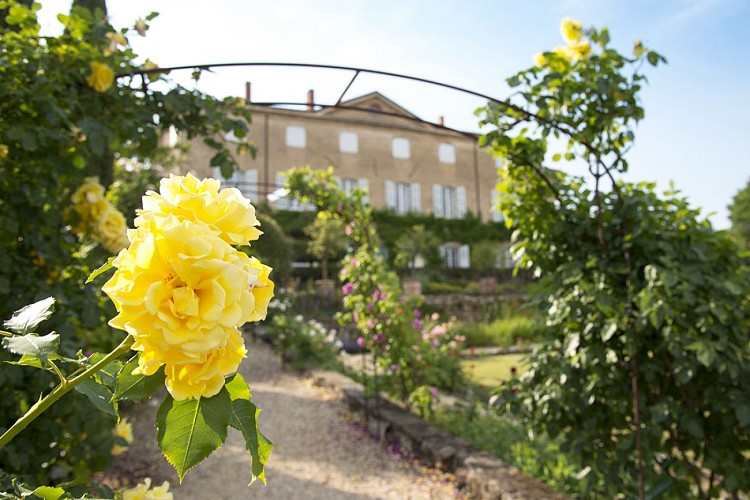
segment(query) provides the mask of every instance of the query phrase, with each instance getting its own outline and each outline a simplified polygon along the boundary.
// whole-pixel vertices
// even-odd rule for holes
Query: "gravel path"
[[[191,499],[230,499],[253,498],[284,499],[354,499],[358,498],[441,499],[461,498],[449,476],[422,467],[393,453],[361,431],[354,418],[332,392],[313,386],[310,381],[283,370],[277,358],[264,343],[248,341],[248,358],[242,364],[240,370],[253,391],[253,401],[261,408],[260,427],[274,444],[274,450],[266,467],[267,487],[259,481],[248,488],[250,461],[241,435],[232,429],[223,447],[187,474],[182,485],[178,484],[176,473],[161,455],[156,444],[154,422],[158,400],[134,408],[133,412],[135,440],[128,453],[118,456],[113,469],[116,474],[139,478],[151,476],[156,484],[168,479],[176,500]]]

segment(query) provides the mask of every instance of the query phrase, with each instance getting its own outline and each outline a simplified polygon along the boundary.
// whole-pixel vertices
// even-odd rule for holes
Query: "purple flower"
[[[385,336],[382,334],[377,334],[373,336],[373,340],[378,343],[380,343],[384,341],[385,340]]]
[[[364,348],[365,346],[365,341],[363,337],[358,337],[357,340],[357,344],[360,348]]]
[[[421,311],[417,308],[414,308],[413,311],[414,316],[418,319],[422,317]]]
[[[342,290],[343,295],[347,295],[353,292],[356,286],[352,283],[347,283],[343,285]]]
[[[417,331],[420,331],[422,327],[422,321],[419,319],[414,319],[412,323],[413,328]]]
[[[398,370],[398,365],[396,364],[391,364],[390,366],[390,370],[394,373],[396,373]]]
[[[374,308],[374,304],[371,302],[367,304],[366,307],[368,311],[372,312]]]
[[[437,397],[438,393],[437,389],[434,387],[430,387],[430,394],[433,398]]]

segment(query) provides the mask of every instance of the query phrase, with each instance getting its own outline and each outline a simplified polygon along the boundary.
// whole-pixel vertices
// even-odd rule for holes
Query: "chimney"
[[[314,91],[315,90],[311,89],[307,91],[307,110],[310,111],[314,111]]]
[[[251,103],[251,82],[247,81],[245,85],[245,100],[247,104]]]
[[[442,127],[444,126],[444,116],[441,115],[438,117],[437,124]]]

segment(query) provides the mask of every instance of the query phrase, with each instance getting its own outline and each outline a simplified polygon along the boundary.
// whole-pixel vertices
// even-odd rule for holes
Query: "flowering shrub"
[[[105,198],[105,190],[96,177],[86,177],[82,185],[71,196],[74,211],[78,217],[78,223],[73,227],[73,231],[80,235],[89,234],[110,252],[115,253],[128,246],[127,227],[124,215]]]
[[[287,185],[291,195],[303,202],[311,202],[328,213],[325,217],[343,220],[345,224],[343,238],[347,238],[350,245],[339,275],[342,285],[344,311],[336,315],[341,325],[355,324],[360,333],[360,346],[370,350],[379,378],[405,402],[413,391],[431,377],[440,384],[448,382],[452,375],[445,378],[429,374],[440,372],[447,361],[450,342],[439,341],[437,345],[422,339],[422,327],[415,328],[415,308],[420,300],[403,296],[398,277],[388,266],[379,250],[379,241],[372,219],[371,208],[362,201],[364,193],[356,189],[350,197],[338,188],[331,168],[327,171],[313,171],[309,167],[290,170]],[[461,372],[448,369],[448,373],[455,374]]]
[[[301,314],[293,317],[283,314],[275,314],[271,321],[271,325],[275,350],[281,355],[283,360],[297,366],[303,365],[308,361],[314,361],[318,364],[326,364],[334,361],[342,348],[342,343],[338,338],[336,330],[325,326],[319,322],[313,319],[306,320]]]

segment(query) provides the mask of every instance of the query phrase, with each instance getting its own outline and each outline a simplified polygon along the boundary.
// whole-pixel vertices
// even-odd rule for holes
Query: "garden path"
[[[248,358],[242,364],[240,370],[252,389],[252,399],[262,410],[259,421],[262,430],[274,444],[274,450],[266,467],[267,487],[259,481],[247,488],[250,475],[250,459],[245,450],[243,437],[232,429],[223,447],[188,473],[180,486],[175,472],[161,455],[156,444],[154,422],[158,401],[154,400],[137,407],[133,415],[135,439],[128,452],[117,457],[114,468],[137,480],[150,475],[158,485],[164,480],[170,481],[175,499],[229,499],[252,498],[285,499],[355,499],[359,498],[438,499],[460,498],[452,478],[433,470],[425,469],[391,452],[363,432],[335,393],[314,386],[310,380],[283,369],[278,359],[264,343],[248,340]]]

